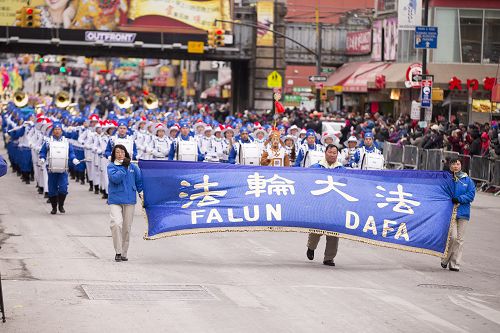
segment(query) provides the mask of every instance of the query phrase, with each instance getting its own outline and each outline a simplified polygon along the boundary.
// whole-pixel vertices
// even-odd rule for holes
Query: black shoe
[[[93,183],[91,180],[89,183],[89,190],[91,193],[94,189],[93,188]]]
[[[314,258],[314,250],[312,250],[308,248],[306,253],[307,257],[309,260],[313,260]]]
[[[452,268],[450,265],[449,269],[450,271],[459,272],[459,269],[457,268]]]
[[[128,261],[128,258],[121,256],[121,261]]]
[[[322,262],[324,263],[322,264],[329,266],[335,266],[335,264],[333,260],[326,260]]]
[[[108,194],[105,192],[104,191],[102,198],[103,199],[108,199]]]
[[[38,190],[38,194],[43,194],[43,187],[39,187]]]
[[[446,269],[448,265],[449,264],[445,264],[441,263],[441,267],[444,269]]]
[[[64,207],[64,203],[65,201],[66,195],[60,195],[62,194],[58,195],[58,206],[60,213],[65,213]]]
[[[55,215],[57,212],[57,205],[58,201],[57,203],[58,198],[55,196],[53,197],[49,197],[49,200],[52,206],[52,209],[50,213],[53,215]]]
[[[100,186],[96,185],[94,187],[94,194],[99,194],[99,187]]]
[[[48,192],[44,192],[44,198],[48,198],[49,196],[48,197]]]
[[[119,262],[123,260],[122,259],[121,254],[116,254],[115,257],[115,261]]]

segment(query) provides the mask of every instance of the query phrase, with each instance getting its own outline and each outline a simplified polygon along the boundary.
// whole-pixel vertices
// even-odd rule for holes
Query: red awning
[[[344,64],[336,70],[333,74],[329,76],[327,80],[324,84],[325,87],[341,86],[361,65],[367,64],[367,62],[351,62]]]
[[[381,73],[384,69],[391,65],[383,62],[373,62],[364,64],[358,67],[354,73],[347,79],[343,85],[343,92],[349,92],[362,93],[368,91],[368,81],[374,81],[376,75]]]

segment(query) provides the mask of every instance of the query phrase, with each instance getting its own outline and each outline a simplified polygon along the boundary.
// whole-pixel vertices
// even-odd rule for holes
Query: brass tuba
[[[148,95],[143,98],[143,103],[145,108],[149,110],[158,108],[159,104],[159,102],[157,97],[155,94],[149,93]]]
[[[58,93],[55,98],[55,104],[58,108],[62,109],[66,109],[69,105],[70,103],[70,99],[69,95],[66,91],[62,91]]]
[[[129,109],[132,105],[131,100],[127,93],[123,92],[119,92],[115,97],[115,102],[119,109]]]
[[[16,91],[18,92],[15,92],[13,97],[12,99],[17,108],[21,108],[25,107],[28,103],[29,97],[25,92],[21,91]]]

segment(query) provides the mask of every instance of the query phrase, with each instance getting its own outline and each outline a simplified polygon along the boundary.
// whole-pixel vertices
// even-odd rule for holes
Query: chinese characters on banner
[[[317,232],[410,251],[441,256],[445,251],[453,208],[451,201],[453,182],[447,172],[334,170],[260,167],[161,161],[139,161],[144,180],[144,205],[148,223],[147,239],[194,233],[221,231],[280,231]]]

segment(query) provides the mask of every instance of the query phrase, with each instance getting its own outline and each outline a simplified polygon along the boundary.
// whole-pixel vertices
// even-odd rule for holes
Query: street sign
[[[431,75],[425,75],[422,77],[421,86],[421,107],[424,108],[430,108],[432,104],[432,96],[433,76]]]
[[[204,52],[204,42],[192,41],[188,41],[188,53],[192,53],[203,54]]]
[[[267,78],[267,84],[268,88],[281,88],[282,86],[282,76],[276,71],[274,71],[270,73]]]
[[[319,75],[315,75],[317,76],[309,76],[309,81],[312,82],[325,82],[327,81],[327,77],[325,76]]]
[[[429,26],[416,26],[415,29],[415,48],[420,49],[437,48],[438,28]]]

